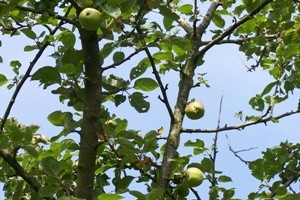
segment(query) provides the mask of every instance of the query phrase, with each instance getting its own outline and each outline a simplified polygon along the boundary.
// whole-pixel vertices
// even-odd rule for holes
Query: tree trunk
[[[84,58],[85,76],[85,86],[83,108],[83,118],[81,126],[80,145],[79,159],[76,196],[85,199],[92,199],[93,188],[94,182],[95,163],[97,146],[98,141],[96,133],[100,127],[100,123],[101,89],[101,69],[99,55],[100,55],[99,50],[98,39],[96,31],[87,31],[82,29],[80,32],[80,36],[82,44],[83,54]]]

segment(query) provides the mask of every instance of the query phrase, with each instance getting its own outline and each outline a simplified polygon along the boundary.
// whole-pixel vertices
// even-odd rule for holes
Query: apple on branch
[[[101,21],[102,13],[97,10],[93,8],[85,8],[84,11],[83,9],[79,15],[79,22],[83,28],[87,30],[94,31],[98,29],[101,25]]]
[[[202,182],[204,178],[204,174],[203,173],[199,168],[195,167],[189,167],[184,173],[185,180],[184,182],[190,187],[194,187],[199,186]]]
[[[187,103],[185,110],[186,116],[190,119],[195,120],[199,119],[203,117],[205,112],[204,105],[200,102],[199,102],[194,99],[192,100],[191,101]]]

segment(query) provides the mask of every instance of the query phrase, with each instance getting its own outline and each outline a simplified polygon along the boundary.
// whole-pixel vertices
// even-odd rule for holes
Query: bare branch
[[[212,153],[211,160],[212,158],[213,166],[212,182],[212,186],[215,186],[217,184],[216,179],[216,172],[215,174],[216,170],[216,162],[218,150],[217,148],[218,136],[219,132],[217,131],[215,132],[215,136],[213,140]],[[222,109],[223,99],[223,93],[222,93],[219,106],[218,120],[217,124],[217,128],[216,130],[218,130],[220,126],[221,120]]]
[[[185,30],[187,34],[192,35],[193,31],[193,28],[189,25],[191,24],[188,24],[186,20],[184,18],[180,17],[178,21],[177,21],[181,27]]]
[[[251,148],[240,150],[237,151],[233,149],[229,141],[229,139],[226,133],[226,137],[228,141],[228,145],[229,149],[234,155],[236,157],[241,161],[247,165],[252,161],[247,161],[240,156],[239,153],[242,152],[249,151],[257,148]]]
[[[300,110],[296,110],[288,112],[287,112],[283,114],[276,116],[273,117],[271,116],[263,118],[261,118],[258,120],[244,123],[239,125],[234,125],[230,126],[224,125],[226,126],[216,129],[186,129],[184,128],[180,131],[183,133],[215,133],[216,131],[220,132],[232,130],[241,130],[249,126],[253,126],[252,125],[264,123],[265,124],[270,121],[275,119],[276,120],[292,115],[300,113]]]

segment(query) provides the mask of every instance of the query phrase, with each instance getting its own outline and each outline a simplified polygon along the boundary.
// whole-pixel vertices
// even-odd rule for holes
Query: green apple
[[[204,177],[203,173],[199,168],[195,167],[189,167],[191,168],[187,168],[187,169],[184,173],[185,177],[185,181],[188,186],[190,187],[194,187],[199,186],[202,182]]]
[[[195,120],[199,119],[203,117],[205,112],[204,105],[200,102],[193,100],[189,102],[188,103],[186,106],[185,110],[186,116],[190,119]]]
[[[101,25],[101,18],[102,14],[97,10],[93,8],[85,8],[79,15],[79,22],[83,28],[87,30],[94,31],[98,29]]]

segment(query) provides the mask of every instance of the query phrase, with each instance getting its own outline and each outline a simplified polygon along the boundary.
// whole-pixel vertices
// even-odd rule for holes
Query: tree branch
[[[132,53],[127,57],[123,60],[121,62],[112,64],[105,67],[103,67],[103,71],[113,68],[114,68],[124,63],[129,60],[134,56],[141,52],[142,51],[146,50],[147,47],[141,47],[143,48],[136,49],[135,52]]]
[[[214,39],[210,42],[198,52],[201,57],[203,55],[211,48],[216,44],[217,44],[223,39],[227,36],[228,36],[236,29],[243,24],[249,20],[254,16],[266,6],[274,0],[266,0],[262,3],[251,12],[243,17],[238,21],[234,24],[228,28],[220,35]],[[200,30],[200,27],[199,28]]]
[[[63,16],[60,15],[54,12],[48,12],[49,15],[56,19],[62,20],[60,21],[63,22],[67,22],[78,27],[80,25],[74,21],[67,18],[67,15]],[[19,9],[23,11],[26,11],[37,14],[42,14],[42,12],[40,12],[40,11],[33,8],[21,6],[15,6]]]
[[[173,120],[174,122],[174,118],[173,114],[172,109],[169,102],[165,87],[162,82],[161,78],[155,64],[154,60],[150,51],[146,44],[145,40],[143,39],[141,39],[141,41],[144,47],[144,49],[151,64],[152,70],[156,80],[158,82],[163,98],[163,102],[166,106],[168,112],[172,122]],[[138,34],[142,34],[142,32],[138,27],[137,30],[140,33]]]
[[[3,160],[9,164],[14,170],[18,176],[22,177],[24,181],[30,185],[37,193],[41,187],[40,183],[33,177],[26,173],[23,168],[14,158],[14,157],[4,150],[0,150],[0,155]],[[45,199],[50,200],[54,199],[51,197],[45,197]]]
[[[198,25],[197,30],[196,30],[198,34],[197,35],[199,34],[199,38],[201,39],[203,34],[204,34],[211,21],[214,14],[214,13],[220,4],[220,0],[213,0],[205,15],[205,16],[201,23]]]
[[[37,62],[43,54],[45,50],[50,44],[48,41],[41,46],[40,46],[39,50],[33,60],[31,61],[29,66],[20,82],[18,83],[14,92],[11,98],[4,114],[1,121],[0,126],[0,134],[2,133],[5,123],[10,113],[12,108],[21,89],[26,81],[30,76],[31,72],[36,64]],[[51,30],[49,35],[55,35],[55,34],[63,24],[65,22],[61,21],[60,22],[57,27],[55,27],[52,31]],[[65,18],[69,14],[70,8],[66,13]]]
[[[215,138],[214,136],[212,150],[213,152],[211,157],[213,164],[212,182],[212,186],[216,186],[217,183],[216,178],[216,160],[218,151],[217,144],[218,140],[218,136],[219,132],[217,131],[215,133]],[[218,130],[220,126],[221,120],[222,109],[223,99],[223,93],[221,96],[219,107],[219,112],[218,117],[217,128],[216,130]]]
[[[244,123],[239,125],[234,125],[230,126],[224,125],[226,126],[216,129],[186,129],[184,128],[180,131],[183,133],[215,133],[216,131],[221,132],[231,130],[240,130],[252,125],[264,123],[265,124],[270,121],[275,119],[276,120],[292,115],[300,113],[300,110],[294,110],[296,111],[291,111],[274,117],[272,116],[261,118],[258,120]]]

